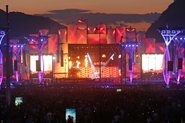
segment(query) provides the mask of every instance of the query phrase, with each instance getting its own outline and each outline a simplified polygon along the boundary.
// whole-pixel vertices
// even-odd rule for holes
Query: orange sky
[[[47,13],[48,10],[53,10],[71,8],[75,8],[82,9],[93,10],[93,12],[97,12],[114,13],[134,13],[138,14],[154,12],[160,12],[160,13],[166,9],[169,4],[173,2],[173,0],[0,0],[0,7],[1,9],[5,9],[5,5],[8,4],[10,8],[10,11],[18,11],[30,14],[36,14]]]
[[[4,10],[5,10],[5,5],[9,4],[9,11],[17,11],[29,14],[41,14],[48,13],[49,10],[56,10],[73,8],[77,9],[81,9],[92,10],[92,12],[97,12],[112,13],[131,14],[143,14],[147,13],[156,12],[160,13],[164,11],[173,1],[174,0],[0,0],[0,8]],[[150,25],[150,23],[142,22],[138,23],[129,23],[128,25],[136,27],[139,30],[146,31],[147,29]]]

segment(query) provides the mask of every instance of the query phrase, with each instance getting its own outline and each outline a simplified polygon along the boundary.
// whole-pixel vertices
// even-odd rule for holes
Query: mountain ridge
[[[53,10],[47,11],[50,13],[44,14],[39,14],[39,15],[52,18],[55,20],[57,20],[62,23],[69,24],[76,23],[74,22],[81,18],[87,20],[89,25],[96,25],[102,23],[109,25],[110,24],[115,24],[118,22],[131,23],[145,22],[150,23],[154,21],[158,18],[160,14],[159,13],[155,13],[137,14],[130,14],[112,13],[114,14],[108,13],[92,13],[91,10],[75,9],[63,9],[59,10]]]
[[[170,4],[168,8],[162,13],[158,20],[155,21],[148,29],[146,33],[146,36],[150,38],[155,38],[158,40],[156,41],[162,42],[162,38],[161,36],[157,30],[160,28],[167,26],[170,28],[181,28],[179,29],[185,28],[185,15],[184,13],[185,9],[184,4],[185,6],[185,1],[183,0],[176,0],[171,4]]]
[[[57,33],[58,29],[64,28],[66,27],[53,20],[47,17],[45,17],[34,15],[29,15],[24,13],[18,12],[11,12],[9,13],[10,31],[10,38],[16,38],[18,37],[27,35],[32,34],[38,33],[39,29],[49,29],[49,32],[52,33]],[[6,13],[2,10],[0,10],[0,27],[6,27]]]

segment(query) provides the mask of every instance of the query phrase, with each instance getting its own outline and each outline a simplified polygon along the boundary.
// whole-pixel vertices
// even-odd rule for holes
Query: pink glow
[[[164,53],[165,49],[165,44],[163,43],[157,43],[155,44],[156,52],[159,53]]]
[[[19,75],[18,71],[15,71],[16,75],[16,82],[19,82]]]
[[[131,32],[135,32],[137,30],[134,28],[127,28],[127,30],[125,31]]]
[[[50,38],[48,40],[48,54],[56,54],[57,52],[57,46],[58,40],[58,36],[54,34],[50,34],[49,36]]]
[[[42,72],[38,72],[39,83],[41,84],[42,82],[43,77],[43,73]]]
[[[133,78],[133,71],[129,71],[130,80],[130,84],[132,84]]]
[[[72,44],[76,44],[77,43],[77,39],[75,38],[77,38],[76,33],[77,35],[77,25],[68,25],[68,43]]]
[[[122,40],[122,36],[125,36],[126,32],[126,28],[121,26],[117,27],[116,27],[114,31],[116,32],[113,33],[115,38],[115,43],[120,43],[120,40]]]
[[[88,40],[89,44],[97,44],[102,43],[100,44],[105,44],[107,40],[106,38],[106,34],[89,34],[88,36]]]
[[[185,74],[185,60],[183,58],[183,63],[182,68],[183,66],[182,70]]]
[[[0,51],[0,86],[3,80],[3,55],[1,51],[1,48]]]
[[[87,42],[87,30],[85,29],[78,29],[76,33],[76,36],[77,44],[86,44]]]
[[[146,50],[145,48],[145,53],[155,53],[155,39],[151,38],[152,39],[147,39],[145,42],[145,46]]]
[[[82,23],[84,22],[80,19],[78,19],[78,23]]]

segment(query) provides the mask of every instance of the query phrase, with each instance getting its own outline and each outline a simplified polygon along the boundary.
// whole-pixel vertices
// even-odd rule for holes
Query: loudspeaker
[[[65,65],[64,64],[64,62],[63,59],[64,61],[63,56],[63,50],[61,50],[61,66]]]
[[[132,59],[129,59],[129,70],[132,70]]]
[[[17,71],[18,70],[17,61],[18,60],[14,60],[14,70]]]
[[[57,53],[57,63],[61,62],[60,61],[60,50],[58,48]]]
[[[167,65],[168,71],[173,71],[173,61],[168,61],[168,67]]]
[[[182,69],[183,58],[182,60],[182,58],[178,58],[178,69]]]
[[[41,71],[41,69],[40,60],[36,60],[36,71]]]
[[[26,65],[27,65],[26,58],[26,53],[27,52],[23,51],[23,64]]]

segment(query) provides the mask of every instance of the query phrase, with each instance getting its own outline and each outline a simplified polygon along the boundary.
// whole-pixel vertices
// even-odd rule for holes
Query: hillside
[[[10,37],[13,38],[14,38],[27,35],[31,33],[38,33],[38,30],[41,29],[49,29],[50,33],[57,33],[57,30],[61,28],[64,28],[64,26],[46,17],[37,16],[33,15],[28,15],[23,13],[17,12],[11,12],[9,13],[10,23]],[[5,27],[6,25],[6,16],[4,11],[0,10],[0,27]]]
[[[162,39],[160,35],[157,31],[158,28],[163,27],[167,25],[169,26],[167,27],[174,28],[185,28],[185,13],[184,15],[185,9],[185,0],[177,0],[169,6],[161,15],[158,20],[153,23],[148,30],[146,34],[147,34],[147,37],[153,37],[157,39],[157,41],[162,41]]]

